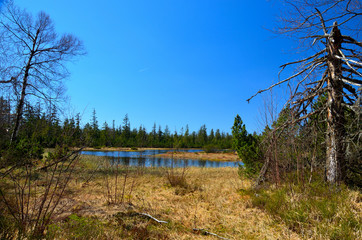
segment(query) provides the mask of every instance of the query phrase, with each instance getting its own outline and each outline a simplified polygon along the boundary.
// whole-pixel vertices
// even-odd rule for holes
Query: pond
[[[153,156],[156,154],[160,154],[168,152],[172,152],[174,150],[155,150],[133,151],[83,151],[80,153],[86,155],[103,156],[108,157],[113,161],[111,162],[127,166],[157,167],[183,167],[187,166],[204,167],[211,167],[215,168],[220,167],[238,167],[241,162],[214,161],[204,160],[186,159],[182,159],[162,158]],[[182,150],[178,150],[176,151],[193,152],[200,152],[203,150],[197,149],[184,149]]]

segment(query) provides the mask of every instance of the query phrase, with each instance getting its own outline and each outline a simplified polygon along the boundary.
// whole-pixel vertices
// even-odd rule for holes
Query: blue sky
[[[163,127],[167,125],[173,131],[189,124],[190,130],[197,130],[204,123],[208,129],[215,128],[229,133],[236,114],[240,115],[249,131],[259,131],[264,128],[260,122],[260,112],[263,108],[264,99],[268,94],[261,95],[248,104],[245,100],[262,88],[276,82],[280,64],[299,57],[291,52],[293,46],[290,40],[276,36],[268,30],[275,27],[281,4],[277,1],[257,0],[253,1],[231,0],[111,0],[105,1],[71,0],[15,0],[16,4],[34,14],[42,10],[49,14],[55,23],[56,29],[59,33],[72,33],[84,42],[87,54],[68,66],[72,76],[66,81],[67,93],[70,99],[70,107],[67,107],[67,114],[81,113],[83,122],[89,122],[93,109],[96,109],[99,123],[116,121],[118,126],[127,112],[130,119],[132,128],[143,124],[149,132],[155,122]],[[285,92],[280,89],[275,94],[282,104]]]

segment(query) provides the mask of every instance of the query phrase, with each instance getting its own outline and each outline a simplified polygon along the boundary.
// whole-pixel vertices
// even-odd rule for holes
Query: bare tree
[[[54,26],[49,16],[45,13],[41,12],[34,18],[24,10],[17,7],[10,1],[4,8],[0,18],[0,81],[1,85],[6,86],[13,92],[16,103],[14,126],[11,135],[11,143],[16,139],[18,130],[21,122],[25,102],[35,97],[48,102],[59,99],[63,92],[63,88],[62,80],[69,75],[65,63],[76,56],[84,53],[84,49],[81,41],[71,34],[66,34],[59,36],[55,31]]]
[[[297,36],[306,47],[306,52],[312,54],[300,60],[287,63],[281,66],[282,70],[289,66],[297,66],[296,73],[285,79],[280,81],[266,89],[261,90],[246,101],[249,101],[258,94],[271,89],[276,86],[287,82],[291,90],[291,96],[287,103],[290,105],[295,116],[285,124],[293,124],[304,121],[317,114],[325,113],[327,125],[326,140],[326,176],[328,182],[333,183],[343,179],[345,172],[345,145],[346,140],[345,121],[345,112],[349,111],[359,116],[362,111],[361,105],[362,79],[362,57],[361,52],[362,42],[358,40],[362,24],[362,3],[358,0],[327,0],[321,1],[299,0],[297,1],[285,1],[287,10],[281,19],[282,24],[278,29],[278,33]],[[328,95],[326,103],[318,108],[312,107],[321,95]],[[346,32],[344,36],[341,31]]]

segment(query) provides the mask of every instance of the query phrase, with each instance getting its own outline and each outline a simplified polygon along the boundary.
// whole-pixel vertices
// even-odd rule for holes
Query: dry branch
[[[167,221],[159,220],[149,214],[145,213],[136,213],[139,215],[145,216],[152,219],[153,220],[159,223],[169,223]]]
[[[207,231],[203,229],[193,228],[193,231],[198,232],[199,232],[204,235],[209,235],[214,236],[220,239],[226,240],[230,240],[230,239],[222,237],[214,233]]]

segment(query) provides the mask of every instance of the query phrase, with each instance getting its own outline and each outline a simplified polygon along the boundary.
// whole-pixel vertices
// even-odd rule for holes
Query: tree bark
[[[340,51],[342,40],[342,36],[335,22],[330,34],[327,44],[328,58],[327,62],[329,70],[329,76],[327,81],[328,89],[327,117],[326,154],[326,178],[329,183],[333,184],[342,179],[343,175],[344,156],[345,150],[343,141],[345,133],[344,124],[344,113],[342,105],[343,99],[342,66],[341,60],[335,56],[340,56]]]

